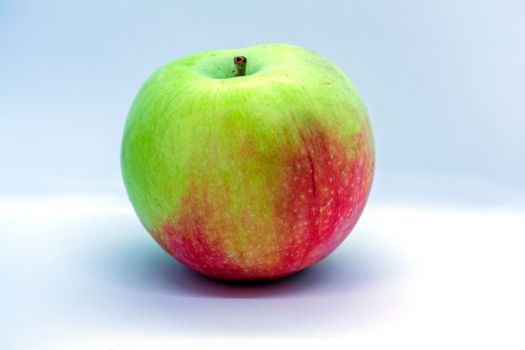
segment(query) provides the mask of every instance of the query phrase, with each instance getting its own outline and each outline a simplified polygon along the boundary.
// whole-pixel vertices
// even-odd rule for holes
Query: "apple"
[[[144,227],[169,254],[190,268],[217,279],[234,280],[256,280],[280,278],[297,272],[325,258],[349,235],[363,210],[370,190],[374,168],[374,147],[367,111],[356,90],[340,69],[327,59],[305,48],[284,44],[265,44],[239,49],[199,52],[173,61],[157,70],[142,86],[130,110],[123,137],[121,159],[123,177],[130,200]]]

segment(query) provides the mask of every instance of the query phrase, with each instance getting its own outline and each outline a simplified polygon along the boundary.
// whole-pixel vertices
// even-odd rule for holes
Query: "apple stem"
[[[235,70],[233,70],[233,73],[235,77],[241,76],[245,76],[246,74],[247,58],[244,56],[235,56],[233,60],[233,61],[235,65]]]

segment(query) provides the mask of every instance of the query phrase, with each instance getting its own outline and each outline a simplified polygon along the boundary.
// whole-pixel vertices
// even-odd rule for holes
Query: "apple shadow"
[[[229,282],[212,279],[191,270],[174,259],[159,247],[144,231],[134,235],[135,239],[122,239],[105,245],[104,249],[97,249],[97,275],[112,283],[142,292],[167,295],[175,295],[179,297],[224,298],[279,298],[320,293],[342,293],[390,278],[399,272],[399,264],[393,263],[383,248],[365,241],[367,233],[357,231],[352,233],[338,250],[326,259],[293,275],[278,280]],[[120,237],[131,237],[127,234]]]
[[[356,228],[343,244],[329,257],[298,273],[278,280],[251,282],[228,282],[211,279],[189,269],[164,252],[148,234],[133,221],[111,220],[92,225],[90,238],[78,243],[75,254],[78,264],[73,265],[76,276],[81,276],[79,281],[90,296],[90,304],[81,307],[84,317],[96,323],[103,318],[107,324],[147,334],[202,336],[205,329],[206,335],[284,335],[332,335],[368,324],[376,324],[388,319],[388,313],[395,310],[403,298],[397,291],[407,267],[391,247],[385,244],[378,233]]]

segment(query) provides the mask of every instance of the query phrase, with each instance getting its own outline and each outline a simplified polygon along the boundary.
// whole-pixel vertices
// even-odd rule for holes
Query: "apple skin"
[[[280,278],[304,269],[329,255],[348,235],[355,225],[365,205],[371,186],[374,169],[374,147],[367,111],[356,90],[341,70],[325,58],[304,48],[285,44],[265,44],[239,49],[201,52],[178,59],[160,68],[144,83],[131,108],[124,131],[121,158],[122,173],[129,197],[142,224],[167,252],[185,265],[210,277],[228,280],[258,280]],[[246,76],[233,77],[233,56],[244,55],[248,60]]]

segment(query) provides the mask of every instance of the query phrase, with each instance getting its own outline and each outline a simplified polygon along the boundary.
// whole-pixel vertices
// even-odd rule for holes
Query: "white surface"
[[[355,231],[331,257],[299,274],[275,283],[256,285],[231,285],[214,282],[187,270],[164,253],[141,227],[126,200],[118,197],[100,196],[80,197],[14,198],[0,202],[0,227],[2,234],[0,262],[3,279],[0,326],[2,349],[189,349],[193,348],[264,349],[288,345],[331,348],[356,345],[360,348],[379,348],[407,346],[416,348],[488,346],[494,348],[522,348],[525,305],[524,265],[525,219],[523,210],[441,208],[369,204]]]

